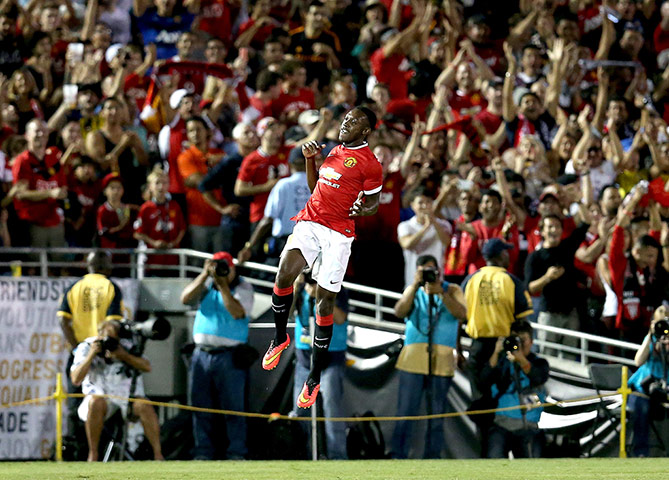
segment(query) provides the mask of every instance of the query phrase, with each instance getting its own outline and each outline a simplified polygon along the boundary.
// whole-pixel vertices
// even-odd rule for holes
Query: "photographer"
[[[246,388],[249,366],[259,355],[247,345],[249,319],[253,306],[253,287],[237,276],[232,257],[228,252],[218,252],[205,262],[204,269],[182,292],[181,301],[185,304],[192,304],[199,300],[199,306],[193,327],[193,336],[195,347],[190,367],[189,386],[190,401],[193,406],[238,411],[245,411],[246,402]],[[213,460],[215,455],[214,430],[214,414],[195,412],[193,416],[193,432],[195,444],[194,459]],[[243,459],[247,453],[245,418],[237,416],[225,416],[228,440],[227,459]]]
[[[455,367],[454,351],[457,345],[459,322],[466,318],[466,307],[463,293],[459,286],[441,280],[437,261],[433,256],[425,255],[418,258],[416,262],[417,269],[413,281],[405,290],[395,306],[395,313],[398,318],[406,318],[405,343],[395,367],[399,370],[399,381],[398,416],[414,415],[420,407],[422,396],[426,392],[428,413],[440,414],[446,411],[446,397],[454,375]],[[440,458],[444,442],[443,419],[428,421],[424,458]],[[408,458],[412,421],[398,421],[391,441],[393,458]]]
[[[663,417],[664,413],[662,403],[667,403],[667,383],[669,379],[667,364],[669,357],[669,325],[668,310],[666,306],[662,305],[655,310],[649,332],[645,337],[641,346],[636,353],[634,360],[638,369],[629,380],[628,384],[634,391],[646,394],[650,397],[643,397],[632,394],[629,398],[629,404],[633,414],[633,454],[637,457],[648,457],[650,453],[649,440],[649,428],[651,419],[658,413]]]
[[[481,374],[483,384],[489,385],[493,398],[497,400],[497,408],[511,407],[524,404],[541,403],[545,400],[544,385],[549,377],[549,363],[531,352],[532,344],[532,328],[528,322],[520,320],[511,325],[511,335],[507,337],[499,337],[493,353]],[[496,412],[493,425],[488,433],[487,446],[487,458],[507,458],[509,450],[513,452],[514,458],[541,458],[544,439],[543,434],[538,428],[538,423],[543,408],[531,408]]]
[[[130,395],[132,380],[132,368],[146,373],[152,369],[148,359],[133,355],[128,349],[132,350],[132,341],[127,339],[119,340],[122,324],[116,320],[106,320],[98,327],[98,337],[89,337],[78,345],[74,352],[74,359],[70,372],[71,381],[76,386],[81,385],[85,396],[78,410],[79,417],[85,424],[89,450],[88,461],[97,461],[100,437],[104,422],[120,409],[125,420],[132,414],[138,416],[144,429],[145,435],[152,447],[155,460],[162,460],[158,419],[152,406],[144,403],[132,403],[129,410],[127,401],[114,398],[104,398],[96,395],[113,395],[125,398]],[[144,397],[144,392],[142,378],[137,376],[134,397]]]

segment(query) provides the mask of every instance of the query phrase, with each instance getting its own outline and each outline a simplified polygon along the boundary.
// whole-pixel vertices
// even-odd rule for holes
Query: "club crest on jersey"
[[[322,178],[329,180],[338,180],[343,176],[331,167],[327,167],[323,169],[321,169],[319,173]]]
[[[350,168],[354,167],[357,163],[357,161],[355,157],[347,157],[343,162],[345,167]]]

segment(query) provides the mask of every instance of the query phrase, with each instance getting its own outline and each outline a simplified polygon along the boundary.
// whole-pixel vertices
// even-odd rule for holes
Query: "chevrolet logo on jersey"
[[[343,176],[331,167],[327,167],[322,169],[321,169],[319,173],[321,178],[328,180],[338,180]]]

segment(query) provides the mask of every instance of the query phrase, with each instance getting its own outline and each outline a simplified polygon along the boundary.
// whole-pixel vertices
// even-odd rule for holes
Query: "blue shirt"
[[[290,219],[299,213],[305,206],[311,195],[307,181],[307,177],[305,172],[295,172],[287,178],[279,180],[270,193],[264,211],[264,216],[274,219],[272,230],[272,236],[277,237],[286,236],[292,233],[293,228],[296,222]]]
[[[425,292],[423,288],[419,288],[415,295],[411,312],[405,319],[406,326],[405,335],[405,345],[417,343],[428,343],[429,317],[429,295]],[[432,342],[435,344],[456,348],[458,328],[459,321],[455,318],[447,308],[440,295],[434,295],[434,301],[432,315],[434,329],[432,335]],[[448,290],[449,282],[443,282],[442,284],[444,291]]]
[[[633,390],[640,392],[644,391],[642,384],[645,379],[650,376],[656,379],[662,379],[664,375],[664,371],[662,359],[655,351],[656,338],[653,335],[649,348],[650,352],[648,360],[638,368],[636,372],[632,375],[628,381],[628,386],[633,387]],[[669,370],[666,379],[669,383]]]
[[[176,7],[171,17],[162,17],[158,15],[156,8],[149,8],[137,20],[137,25],[142,35],[143,44],[147,45],[155,42],[157,50],[157,59],[164,60],[174,57],[177,53],[176,43],[181,33],[191,30],[191,25],[194,19],[194,15],[190,14],[184,9],[180,10]]]
[[[248,324],[253,305],[253,287],[242,279],[238,284],[231,289],[231,293],[241,304],[246,314],[244,318],[236,319],[226,310],[221,293],[211,284],[201,300],[200,306],[196,314],[193,329],[193,337],[196,344],[214,346],[231,346],[248,341]]]

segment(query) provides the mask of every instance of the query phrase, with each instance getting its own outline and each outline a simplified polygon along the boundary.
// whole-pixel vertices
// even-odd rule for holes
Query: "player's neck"
[[[343,142],[342,145],[347,148],[353,148],[358,147],[366,143],[366,139],[365,138],[361,138],[350,142]]]

